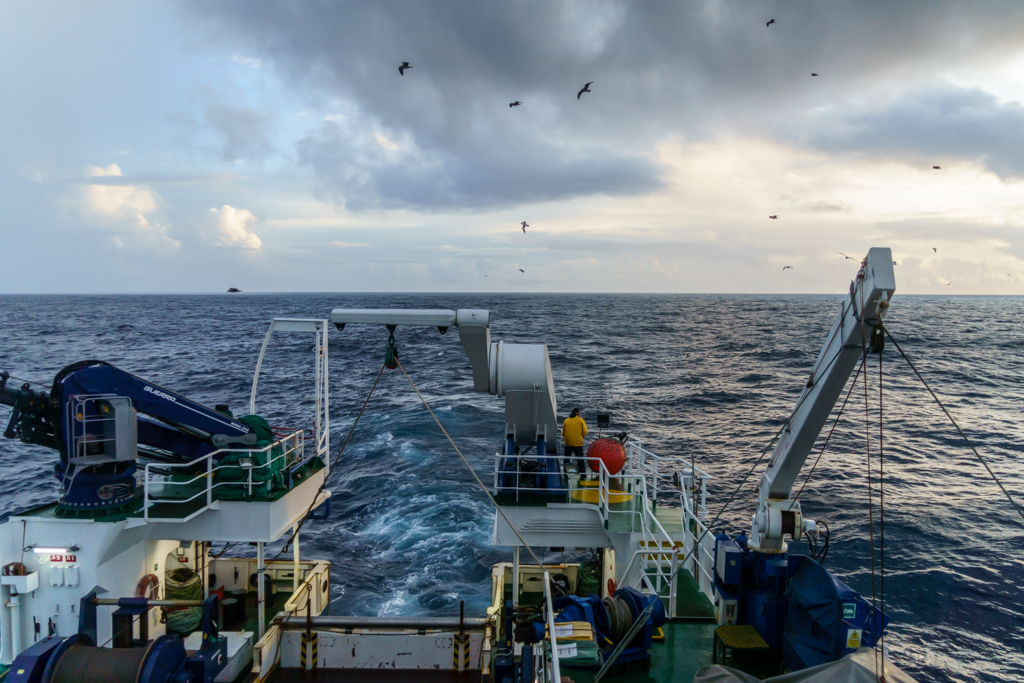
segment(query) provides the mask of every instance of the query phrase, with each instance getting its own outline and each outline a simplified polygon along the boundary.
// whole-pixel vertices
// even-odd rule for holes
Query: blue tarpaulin
[[[875,609],[859,594],[833,575],[821,564],[809,558],[803,558],[799,568],[790,580],[785,594],[787,606],[783,638],[783,663],[791,672],[837,660],[861,647],[872,647],[890,619]]]

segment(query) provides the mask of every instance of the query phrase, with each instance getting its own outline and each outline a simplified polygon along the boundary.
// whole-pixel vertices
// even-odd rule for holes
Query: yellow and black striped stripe
[[[469,670],[470,666],[470,637],[468,633],[453,635],[453,669],[457,671],[462,670]],[[462,663],[460,668],[460,659]]]
[[[317,668],[318,664],[318,634],[314,632],[310,634],[306,632],[302,632],[301,636],[300,659],[300,668],[304,670]]]

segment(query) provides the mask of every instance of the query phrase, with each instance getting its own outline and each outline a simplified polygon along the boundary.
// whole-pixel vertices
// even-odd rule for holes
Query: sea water
[[[711,474],[708,520],[732,535],[748,527],[764,458],[726,511],[722,506],[789,415],[842,303],[836,296],[441,294],[437,295],[247,294],[200,296],[0,296],[0,370],[47,385],[60,368],[82,359],[101,359],[207,405],[226,403],[239,415],[247,408],[255,361],[271,317],[329,317],[332,307],[489,308],[493,339],[548,345],[561,417],[577,405],[592,427],[596,413],[610,413],[615,427],[639,437],[659,455],[693,461]],[[807,517],[826,521],[833,532],[826,566],[869,599],[882,597],[878,477],[880,446],[884,455],[884,601],[893,623],[888,641],[893,658],[921,681],[1010,681],[1024,678],[1024,523],[890,344],[881,360],[872,355],[824,454],[800,499]],[[489,567],[512,553],[489,545],[493,516],[489,503],[398,371],[385,373],[331,477],[331,518],[307,523],[302,541],[304,556],[332,560],[332,615],[452,615],[464,599],[469,613],[481,613],[489,602]],[[897,297],[888,314],[888,327],[1012,494],[1024,502],[1024,427],[1020,418],[1024,400],[1024,299],[993,297]],[[503,401],[472,392],[471,371],[456,330],[398,328],[400,359],[485,483],[503,438]],[[256,410],[276,425],[309,426],[314,392],[312,337],[288,332],[272,340],[260,382]],[[382,362],[386,330],[352,325],[330,334],[332,448],[337,452]],[[0,513],[8,513],[52,500],[58,491],[50,472],[56,452],[0,438]],[[867,482],[869,449],[874,473],[874,573],[872,567]],[[821,437],[803,472],[808,473],[825,437]]]

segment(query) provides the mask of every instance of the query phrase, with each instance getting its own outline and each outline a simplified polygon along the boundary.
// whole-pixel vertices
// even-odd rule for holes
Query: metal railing
[[[550,650],[545,669],[549,676],[548,681],[555,683],[561,683],[561,679],[559,661],[559,653],[556,632],[553,619],[554,615],[549,574],[546,570],[544,573],[544,584],[543,586],[546,610],[546,618],[550,641]]]
[[[643,446],[641,439],[632,438],[626,442],[626,463],[620,472],[611,474],[602,460],[590,457],[579,458],[553,454],[494,454],[493,492],[501,504],[536,503],[538,498],[550,496],[552,501],[593,507],[608,531],[638,533],[641,537],[624,570],[619,575],[627,585],[658,595],[666,601],[668,613],[674,617],[676,612],[678,571],[689,571],[706,597],[713,600],[713,536],[705,533],[708,473],[682,458],[658,456]],[[672,538],[656,515],[658,497],[666,490],[659,487],[659,478],[672,472],[679,492],[681,533]],[[596,466],[596,479],[585,481],[572,476],[569,466],[584,460],[586,474],[593,475]]]
[[[143,517],[150,520],[150,508],[157,504],[186,506],[204,498],[203,504],[197,510],[192,510],[179,521],[187,521],[209,508],[218,500],[217,490],[226,487],[237,486],[246,487],[246,495],[251,496],[254,483],[254,471],[264,476],[256,478],[255,482],[261,485],[270,481],[272,475],[278,468],[287,474],[310,461],[314,454],[306,455],[304,429],[276,430],[286,434],[265,447],[248,449],[236,448],[219,449],[188,463],[150,463],[145,466],[143,482]],[[216,464],[219,459],[228,454],[241,456],[235,464]],[[183,470],[186,474],[195,473],[191,478],[175,481],[174,470]],[[217,481],[218,473],[230,473],[237,475],[230,480]],[[260,455],[266,456],[262,464],[257,464]],[[179,490],[181,495],[170,495]],[[317,448],[316,455],[322,455]]]

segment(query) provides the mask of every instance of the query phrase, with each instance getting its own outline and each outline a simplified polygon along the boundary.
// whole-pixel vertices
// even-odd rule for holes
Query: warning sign
[[[843,603],[843,619],[852,619],[856,618],[856,603]]]
[[[848,631],[846,647],[854,649],[860,648],[862,644],[862,629],[848,629]]]

